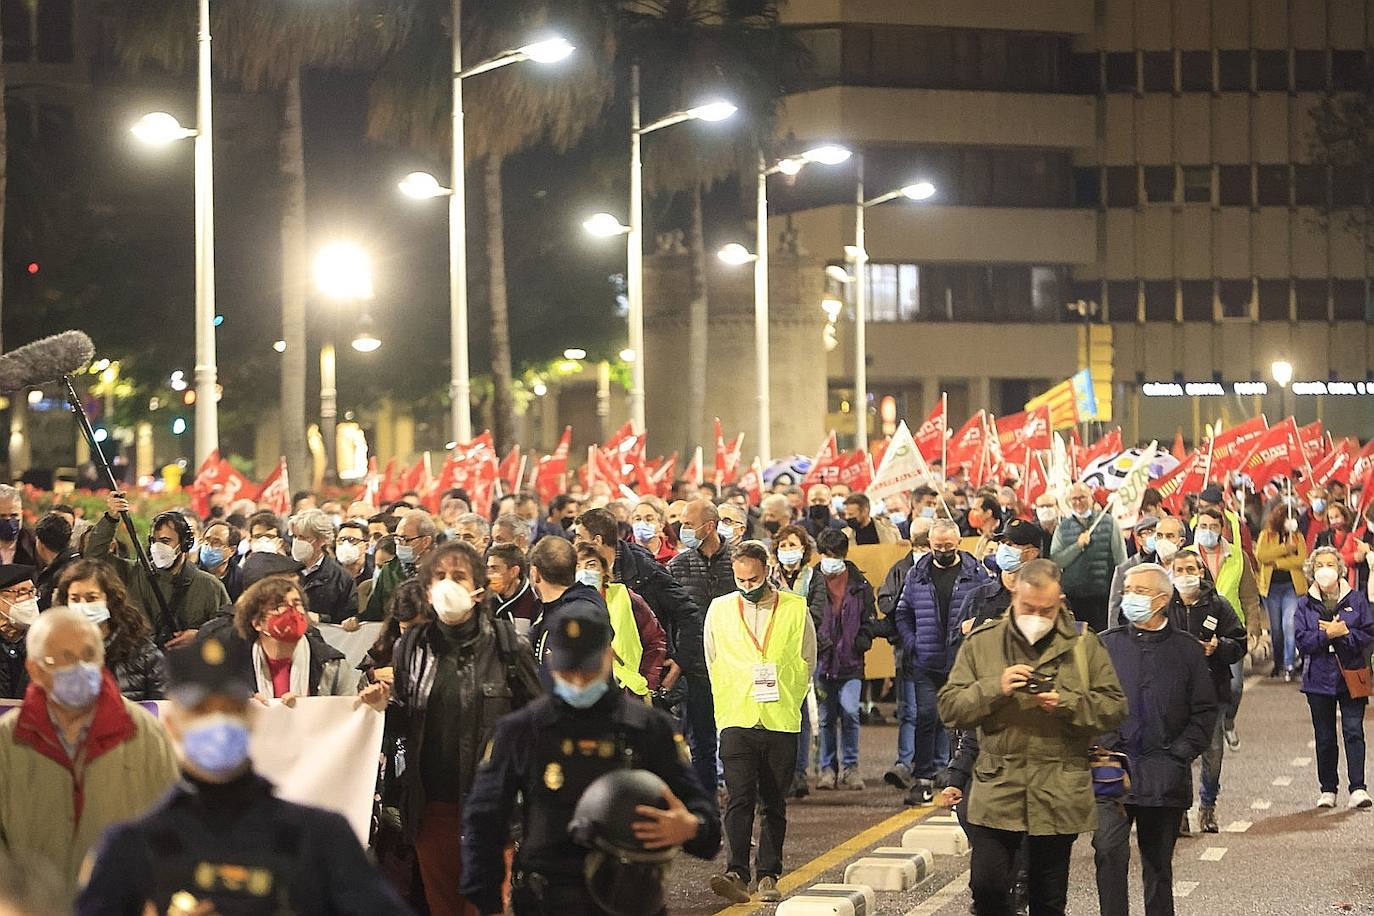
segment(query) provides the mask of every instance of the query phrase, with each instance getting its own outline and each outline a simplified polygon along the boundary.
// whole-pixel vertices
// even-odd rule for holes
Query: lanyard
[[[771,613],[767,629],[761,645],[744,617],[744,602],[741,594],[738,600],[738,610],[742,624],[747,634],[759,652],[761,657],[766,658],[766,649],[770,639],[777,616],[777,608]]]

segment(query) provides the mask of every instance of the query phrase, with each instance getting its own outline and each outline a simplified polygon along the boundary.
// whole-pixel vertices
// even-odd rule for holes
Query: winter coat
[[[846,561],[848,580],[842,605],[838,609],[832,606],[827,583],[828,577],[817,569],[810,582],[808,604],[817,637],[817,676],[834,679],[863,678],[864,656],[873,643],[876,606],[872,586],[854,563]]]
[[[25,665],[26,659],[26,639],[22,633],[16,642],[12,642],[0,636],[0,698],[19,700],[23,698],[30,679]]]
[[[888,571],[876,594],[876,604],[880,617],[875,621],[874,637],[886,639],[892,645],[896,676],[905,679],[911,677],[912,672],[907,662],[895,621],[895,608],[902,591],[907,575],[915,563],[915,554],[908,553],[895,563]]]
[[[940,672],[948,671],[953,660],[947,648],[949,620],[941,625],[936,589],[930,577],[934,554],[926,554],[916,561],[905,579],[894,613],[896,627],[901,639],[905,663],[910,670],[922,669]],[[960,551],[960,568],[954,581],[948,618],[953,618],[970,592],[988,580],[986,570],[971,554]]]
[[[1207,660],[1198,641],[1171,621],[1158,632],[1128,626],[1112,629],[1101,637],[1125,693],[1130,712],[1119,728],[1103,736],[1102,746],[1126,753],[1131,765],[1131,793],[1121,801],[1146,807],[1189,808],[1192,799],[1191,762],[1210,746],[1219,709]]]
[[[314,625],[307,628],[305,636],[310,651],[309,696],[350,696],[358,693],[358,678],[356,670],[349,668],[345,656],[326,641]],[[246,667],[244,675],[256,682],[256,674],[253,669],[252,642],[243,639],[233,627],[233,617],[221,616],[205,625],[197,634],[197,643],[213,637],[225,642],[237,642],[241,647],[238,651],[229,653],[231,657],[242,659]]]
[[[1201,580],[1198,601],[1192,605],[1186,605],[1175,590],[1167,609],[1171,626],[1200,640],[1209,618],[1215,620],[1210,628],[1215,630],[1218,644],[1212,655],[1206,658],[1217,702],[1226,703],[1231,702],[1231,665],[1243,658],[1248,653],[1248,637],[1245,627],[1226,598],[1218,594],[1210,581]]]
[[[903,535],[897,525],[884,516],[871,516],[871,521],[874,526],[879,545],[886,545],[899,543],[909,539]],[[845,532],[850,541],[851,545],[855,544],[857,535],[856,529],[846,523],[844,527]]]
[[[690,675],[706,678],[706,667],[703,643],[703,633],[705,606],[697,604],[683,585],[643,547],[618,541],[613,574],[614,581],[622,583],[645,600],[668,635],[670,656]]]
[[[1364,593],[1350,588],[1343,580],[1340,584],[1341,596],[1336,612],[1350,629],[1350,633],[1330,641],[1318,624],[1318,620],[1329,619],[1317,585],[1312,585],[1307,594],[1300,598],[1295,616],[1295,643],[1297,651],[1307,658],[1303,667],[1302,692],[1315,695],[1334,696],[1349,696],[1340,668],[1356,669],[1369,666],[1371,649],[1374,645],[1374,622],[1369,603]]]
[[[708,557],[699,549],[686,549],[674,556],[668,563],[666,569],[686,591],[695,605],[700,608],[708,608],[714,599],[737,590],[734,579],[731,547],[722,543],[716,553]]]
[[[968,806],[968,822],[995,829],[1024,832],[1037,836],[1078,834],[1096,829],[1096,808],[1087,755],[1098,736],[1117,727],[1127,715],[1126,700],[1110,659],[1096,635],[1085,628],[1081,635],[1069,612],[1062,611],[1040,649],[1030,646],[1005,614],[973,630],[963,642],[949,677],[939,692],[938,712],[945,727],[978,730],[979,749]],[[1001,673],[1010,665],[1025,663],[1054,678],[1054,688],[1060,697],[1058,708],[1046,713],[1025,689],[1006,696],[1000,690]],[[1072,654],[1080,639],[1088,683],[1084,683]]]
[[[1109,513],[1096,527],[1086,548],[1080,548],[1077,544],[1078,536],[1092,527],[1098,516],[1096,512],[1086,521],[1073,514],[1060,520],[1055,531],[1050,558],[1063,570],[1061,586],[1066,595],[1105,596],[1109,594],[1114,570],[1126,560],[1125,547],[1121,531],[1114,518]]]
[[[303,575],[306,604],[310,611],[319,615],[322,623],[340,623],[358,615],[358,598],[353,578],[332,556],[324,555],[317,569]]]
[[[971,621],[971,629],[1005,613],[1010,605],[1011,594],[1004,584],[1000,573],[995,573],[993,577],[970,591],[957,611],[952,612],[948,633],[949,653],[956,653],[964,637],[962,626],[965,621]]]
[[[53,594],[63,569],[69,564],[81,558],[81,554],[73,548],[68,548],[56,556],[53,561],[36,574],[34,582],[40,610],[46,610],[53,606]],[[56,602],[60,605],[65,603],[65,595]]]
[[[1286,533],[1281,537],[1266,527],[1260,533],[1255,546],[1257,588],[1260,594],[1267,597],[1270,589],[1273,574],[1276,569],[1286,570],[1290,575],[1295,592],[1300,595],[1306,592],[1309,585],[1303,571],[1308,552],[1305,540],[1299,532],[1292,535],[1292,542],[1297,548],[1297,553],[1289,553],[1287,549],[1288,537]]]
[[[166,673],[164,656],[150,638],[145,640],[126,658],[112,659],[107,653],[106,664],[115,677],[121,693],[128,699],[137,702],[165,699]]]

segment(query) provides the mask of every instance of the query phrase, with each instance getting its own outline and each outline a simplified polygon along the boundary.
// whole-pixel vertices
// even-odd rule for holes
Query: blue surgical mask
[[[1315,498],[1311,500],[1311,508],[1312,512],[1319,514],[1323,513],[1327,505],[1327,500],[1320,498]]]
[[[933,506],[922,506],[919,512],[919,516],[922,518],[934,519],[936,516],[936,508]]]
[[[585,709],[591,707],[605,695],[609,688],[608,680],[599,678],[580,688],[572,684],[553,674],[553,685],[554,693],[567,704],[578,709]]]
[[[219,713],[205,716],[186,728],[181,740],[183,754],[188,762],[197,770],[213,778],[227,778],[233,776],[244,767],[249,755],[249,730],[246,722],[240,718],[225,714]]]
[[[717,524],[717,533],[719,537],[723,542],[728,543],[732,542],[735,536],[734,529],[727,523],[722,521]]]
[[[777,556],[779,563],[785,566],[794,566],[798,564],[802,561],[804,555],[803,550],[799,549],[781,549],[777,552]]]
[[[895,525],[900,526],[908,521],[908,515],[904,512],[890,512],[888,515],[888,519]]]
[[[15,519],[0,519],[0,541],[13,541],[17,539],[21,526],[19,520]]]
[[[1220,533],[1207,529],[1203,529],[1195,531],[1195,540],[1198,545],[1206,549],[1213,549],[1217,547],[1220,540]]]
[[[1153,599],[1149,596],[1131,593],[1127,593],[1122,596],[1120,608],[1122,613],[1131,624],[1138,625],[1145,623],[1153,617],[1155,612],[1152,606]]]
[[[199,564],[203,570],[213,570],[223,563],[227,555],[226,551],[221,548],[211,547],[202,545],[199,557]]]
[[[409,566],[413,564],[416,558],[414,548],[408,544],[398,543],[395,556],[404,566]]]
[[[81,661],[73,665],[52,671],[52,686],[49,692],[53,699],[67,709],[85,709],[91,706],[99,696],[102,683],[102,667],[94,662]]]
[[[599,570],[581,569],[576,571],[575,576],[576,582],[590,587],[594,589],[600,590],[602,586],[602,575]]]
[[[698,549],[702,544],[702,539],[696,534],[695,530],[689,527],[684,524],[679,533],[679,537],[683,545],[689,549]]]
[[[1023,565],[1020,549],[1014,545],[1005,543],[999,545],[995,553],[995,561],[999,569],[1005,572],[1014,572]]]
[[[652,540],[657,534],[657,526],[650,522],[636,522],[632,524],[633,535],[638,543],[645,544]]]
[[[831,504],[832,511],[837,515],[842,515],[844,510],[844,498],[836,496],[837,497],[832,497]]]
[[[822,557],[819,562],[820,569],[825,575],[830,576],[836,575],[846,568],[845,560],[840,558],[826,557]]]
[[[1145,551],[1149,553],[1156,553],[1157,538],[1154,534],[1145,539],[1144,546]]]

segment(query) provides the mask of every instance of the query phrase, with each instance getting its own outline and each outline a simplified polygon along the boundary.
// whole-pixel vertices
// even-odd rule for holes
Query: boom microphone
[[[57,381],[89,364],[94,357],[95,347],[88,335],[81,331],[71,330],[33,342],[0,356],[0,392],[12,392]]]

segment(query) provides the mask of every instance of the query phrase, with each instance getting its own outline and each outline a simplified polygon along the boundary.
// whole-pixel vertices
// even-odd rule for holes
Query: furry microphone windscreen
[[[88,335],[81,331],[71,330],[33,342],[0,356],[0,392],[11,392],[55,381],[86,366],[94,357],[95,347]]]

